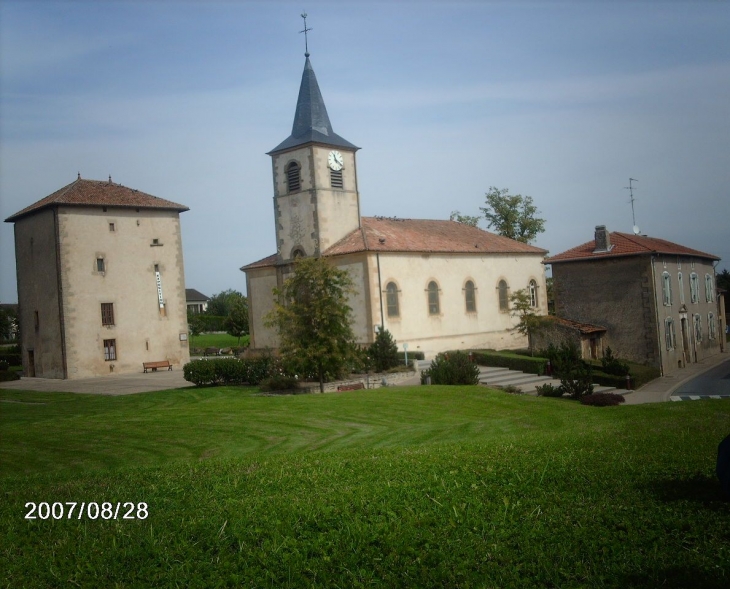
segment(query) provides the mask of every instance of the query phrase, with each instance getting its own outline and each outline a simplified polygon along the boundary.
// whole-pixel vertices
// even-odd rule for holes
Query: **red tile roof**
[[[600,259],[639,255],[660,254],[694,256],[714,260],[721,259],[716,256],[661,239],[638,235],[628,234],[617,232],[610,232],[611,251],[605,252],[594,252],[595,246],[595,241],[590,241],[544,260],[544,264],[549,264],[565,262],[582,261],[590,259]]]
[[[105,206],[139,208],[167,210],[175,210],[181,212],[189,210],[186,206],[153,196],[140,191],[107,181],[88,180],[79,178],[79,179],[7,218],[5,222],[13,222],[27,215],[43,209],[59,205],[76,206]]]
[[[578,322],[551,315],[546,317],[546,320],[554,322],[569,328],[575,329],[584,334],[606,332],[607,328],[601,326],[585,323]]]
[[[545,255],[548,251],[536,247],[453,221],[439,220],[399,219],[379,217],[361,217],[361,229],[355,230],[327,249],[323,254],[327,256],[365,251],[388,252],[449,253],[461,253],[482,254],[486,253],[531,254]]]
[[[401,219],[378,217],[361,217],[361,227],[353,231],[322,253],[326,257],[367,251],[384,252],[497,254],[523,254],[544,255],[548,251],[454,221],[436,220]],[[277,256],[275,254],[244,266],[241,270],[272,266],[276,264]]]

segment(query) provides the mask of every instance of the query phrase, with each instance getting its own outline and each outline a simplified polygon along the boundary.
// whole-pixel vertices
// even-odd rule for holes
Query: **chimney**
[[[610,235],[605,225],[599,225],[595,227],[595,248],[593,253],[609,252],[612,248],[610,241]]]

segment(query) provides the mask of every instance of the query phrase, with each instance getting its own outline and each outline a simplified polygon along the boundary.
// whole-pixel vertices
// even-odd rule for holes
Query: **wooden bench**
[[[172,366],[168,359],[163,361],[147,362],[143,362],[144,373],[147,373],[150,368],[153,371],[157,371],[158,368],[166,368],[170,371],[172,370]]]
[[[219,356],[220,354],[220,349],[218,348],[213,347],[209,347],[205,349],[204,356]]]
[[[355,383],[342,385],[338,385],[337,390],[338,392],[360,390],[366,388],[362,382]]]

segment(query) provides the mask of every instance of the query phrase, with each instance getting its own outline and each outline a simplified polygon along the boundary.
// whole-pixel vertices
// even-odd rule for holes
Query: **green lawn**
[[[239,338],[223,333],[206,333],[194,336],[190,336],[190,347],[203,348],[211,347],[222,348],[228,348],[247,345],[249,339],[249,335],[241,336],[239,345]]]
[[[730,503],[722,500],[714,472],[717,443],[730,432],[730,401],[704,401],[608,408],[585,407],[568,400],[509,395],[479,387],[432,386],[321,395],[263,397],[250,388],[190,389],[116,397],[0,391],[0,572],[0,587],[660,587],[730,587]],[[23,519],[28,502],[144,502],[149,506],[147,519]]]

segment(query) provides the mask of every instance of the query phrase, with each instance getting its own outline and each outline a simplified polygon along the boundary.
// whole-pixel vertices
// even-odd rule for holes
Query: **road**
[[[679,397],[684,399],[693,396],[705,397],[714,396],[730,397],[730,358],[724,362],[713,368],[701,375],[687,382],[682,385],[672,393],[672,398]]]

